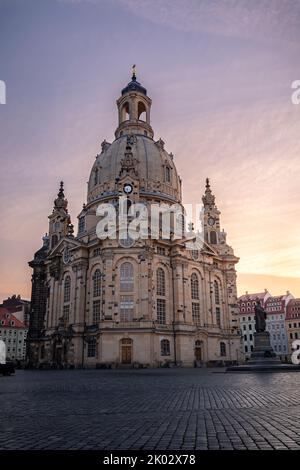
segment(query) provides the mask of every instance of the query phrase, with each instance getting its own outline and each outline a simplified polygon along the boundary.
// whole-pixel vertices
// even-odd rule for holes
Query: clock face
[[[133,190],[133,188],[131,184],[127,183],[125,184],[123,189],[126,194],[130,194]]]
[[[70,257],[71,259],[69,249],[67,246],[64,250],[63,255],[63,261],[66,265],[67,264],[70,262]]]
[[[211,226],[213,226],[215,222],[215,219],[213,217],[209,217],[208,220],[208,224]]]

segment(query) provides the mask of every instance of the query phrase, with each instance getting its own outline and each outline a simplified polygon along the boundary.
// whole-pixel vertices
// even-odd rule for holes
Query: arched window
[[[210,243],[213,244],[217,244],[217,235],[215,231],[211,231],[210,234]]]
[[[101,273],[100,269],[96,269],[96,270],[93,276],[93,297],[99,297],[101,294]]]
[[[218,280],[217,282],[215,279],[214,284],[214,290],[215,300],[215,304],[220,304],[220,293]]]
[[[129,120],[129,103],[127,102],[122,106],[121,113],[121,122],[123,122],[127,120]]]
[[[70,276],[66,276],[65,280],[64,281],[64,303],[66,303],[70,302],[70,296],[71,284],[71,280]]]
[[[162,339],[164,340],[161,340],[161,356],[169,356],[170,354],[170,341],[166,339]]]
[[[164,298],[166,295],[165,271],[161,268],[158,268],[156,273],[157,279],[157,320],[159,324],[165,324],[166,322],[166,299]]]
[[[138,105],[138,119],[144,121],[146,121],[146,107],[144,103],[143,102],[139,102]]]
[[[166,295],[165,280],[165,273],[163,269],[162,268],[158,268],[157,271],[157,295],[160,296],[164,296]]]
[[[58,237],[57,235],[53,235],[51,241],[51,248],[53,248],[57,245],[58,241]]]
[[[222,356],[226,356],[226,344],[224,342],[220,342],[220,355]]]
[[[169,183],[170,181],[171,183],[171,170],[169,166],[166,166],[165,169],[165,181]]]
[[[192,319],[194,323],[199,324],[201,319],[200,316],[200,312],[199,291],[199,279],[197,274],[193,273],[191,277],[191,297],[193,301],[192,302]]]
[[[126,262],[121,265],[120,270],[120,290],[124,292],[132,292],[134,289],[134,271],[133,266],[130,262]]]
[[[194,300],[199,300],[199,281],[198,277],[196,273],[193,273],[191,277],[191,298]]]

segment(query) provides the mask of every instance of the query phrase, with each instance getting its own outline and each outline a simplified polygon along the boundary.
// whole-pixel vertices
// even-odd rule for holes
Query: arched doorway
[[[129,338],[123,338],[121,341],[121,363],[124,364],[131,364],[132,360],[132,349],[133,341]]]
[[[203,342],[199,340],[196,340],[195,343],[195,361],[197,362],[201,362],[203,359],[203,352],[202,350]]]

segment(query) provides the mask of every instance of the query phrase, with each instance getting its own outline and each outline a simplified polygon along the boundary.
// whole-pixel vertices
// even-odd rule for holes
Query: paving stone
[[[222,374],[220,369],[151,369],[141,370],[17,371],[15,376],[0,378],[0,449],[142,449],[146,450],[241,449],[300,449],[300,373]]]

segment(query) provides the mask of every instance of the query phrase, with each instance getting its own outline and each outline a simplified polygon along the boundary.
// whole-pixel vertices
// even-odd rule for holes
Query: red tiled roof
[[[257,298],[261,300],[262,299],[264,298],[267,293],[268,292],[261,292],[263,293],[246,294],[243,295],[238,298],[238,301],[252,301],[257,299]]]
[[[19,320],[13,315],[11,314],[9,310],[3,307],[0,307],[0,322],[1,322],[0,326],[16,328],[26,328],[26,326]],[[14,324],[12,325],[11,323],[13,320]]]
[[[287,296],[285,295],[281,295],[277,296],[273,296],[269,297],[266,301],[266,303],[269,303],[273,301],[278,301],[285,300],[283,299]]]

